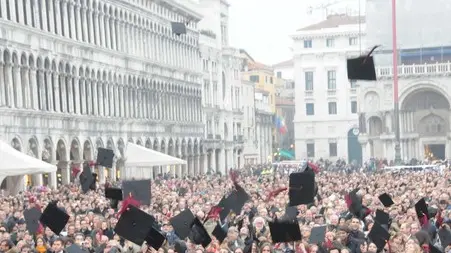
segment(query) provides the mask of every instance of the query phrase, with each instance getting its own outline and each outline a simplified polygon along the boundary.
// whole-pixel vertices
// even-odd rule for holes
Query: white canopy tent
[[[49,173],[57,171],[57,167],[54,165],[45,162],[23,153],[15,149],[7,143],[0,140],[0,184],[7,177],[11,177],[12,181],[13,181],[10,186],[8,183],[8,187],[11,193],[14,193],[23,190],[23,182],[19,182],[21,180],[23,181],[23,175],[36,174]],[[14,189],[9,188],[14,186]]]
[[[125,154],[126,159],[124,171],[121,172],[121,179],[129,179],[133,178],[138,179],[148,179],[153,178],[153,174],[152,167],[157,166],[185,165],[186,165],[186,161],[151,149],[146,148],[142,146],[129,142],[126,149]]]

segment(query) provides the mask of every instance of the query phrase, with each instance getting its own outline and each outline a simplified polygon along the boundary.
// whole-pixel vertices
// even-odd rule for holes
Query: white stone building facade
[[[242,95],[242,87],[240,77],[241,60],[239,50],[229,47],[228,30],[228,12],[229,4],[223,0],[199,0],[199,12],[201,12],[204,18],[199,22],[200,38],[200,51],[202,60],[203,80],[203,100],[205,131],[205,143],[204,147],[207,153],[208,169],[212,171],[219,171],[223,174],[232,168],[240,168],[243,164],[242,152],[243,148],[242,124],[243,118]]]
[[[344,158],[349,161],[362,162],[361,147],[357,140],[358,120],[357,95],[355,83],[349,81],[347,77],[346,59],[359,54],[361,39],[363,41],[365,26],[363,17],[354,17],[343,15],[330,16],[324,21],[298,30],[292,37],[294,41],[294,50],[293,63],[295,86],[295,143],[296,159],[308,158],[317,159],[321,158],[334,160],[340,158]]]
[[[262,90],[255,90],[255,96],[254,94],[255,104],[255,137],[257,149],[258,157],[257,163],[261,164],[264,163],[271,162],[273,158],[272,156],[273,146],[273,136],[272,132],[274,128],[274,114],[271,107],[270,98],[270,93],[266,91]]]
[[[206,151],[204,147],[204,126],[202,120],[202,73],[199,52],[197,23],[202,16],[192,8],[172,1],[117,1],[75,0],[35,1],[1,0],[0,5],[0,99],[0,137],[22,152],[57,165],[59,172],[46,175],[36,175],[26,178],[27,183],[37,185],[43,183],[55,187],[59,178],[63,184],[71,180],[70,167],[79,165],[82,161],[95,159],[97,146],[114,149],[117,158],[112,168],[96,168],[101,180],[118,178],[125,162],[124,151],[127,142],[133,142],[187,160],[189,165],[170,169],[179,175],[205,172],[207,167]],[[170,21],[189,21],[186,35],[176,36],[171,33]]]
[[[257,127],[256,114],[255,86],[255,83],[246,80],[242,80],[243,94],[243,109],[244,111],[243,128],[244,148],[243,153],[244,165],[257,164],[261,160],[260,155],[257,136],[256,131]]]

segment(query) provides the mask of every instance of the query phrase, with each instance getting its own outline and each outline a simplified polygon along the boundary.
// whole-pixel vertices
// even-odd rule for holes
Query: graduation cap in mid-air
[[[57,203],[56,202],[53,202],[49,203],[40,217],[39,221],[44,225],[51,229],[58,236],[65,227],[70,217],[68,214],[61,209],[57,207]]]
[[[186,24],[181,22],[171,22],[172,33],[173,33],[179,36],[179,35],[186,34]]]
[[[356,58],[352,58],[347,60],[347,71],[348,79],[351,80],[358,80],[373,81],[377,80],[374,61],[373,56],[371,55],[373,52],[378,46],[374,46],[368,54]]]

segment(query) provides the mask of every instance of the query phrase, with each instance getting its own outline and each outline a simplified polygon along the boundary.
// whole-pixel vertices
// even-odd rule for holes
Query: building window
[[[312,40],[304,40],[304,48],[312,48]]]
[[[337,103],[335,102],[329,102],[328,105],[328,109],[329,115],[336,115],[337,113]]]
[[[352,114],[356,114],[357,112],[357,101],[351,101],[351,112]]]
[[[315,157],[315,144],[313,143],[307,143],[306,147],[307,149],[307,157]]]
[[[270,84],[273,84],[273,77],[270,77]]]
[[[355,89],[356,87],[356,80],[350,80],[350,87],[351,89]]]
[[[282,78],[282,73],[283,72],[279,71],[277,73],[277,78]]]
[[[250,77],[250,81],[256,83],[260,82],[259,81],[259,75],[251,75]]]
[[[328,80],[328,90],[336,90],[336,71],[329,71],[327,72]]]
[[[326,46],[330,48],[330,47],[334,47],[334,39],[330,38],[331,39],[327,39],[326,42]]]
[[[332,157],[336,157],[337,155],[337,143],[329,143],[329,156]]]
[[[308,91],[313,91],[313,72],[309,71],[308,72],[304,72],[305,76],[305,90]]]
[[[356,37],[353,37],[349,38],[349,45],[353,46],[351,45],[357,45],[358,41],[358,38]]]
[[[314,115],[314,103],[306,103],[306,115]]]

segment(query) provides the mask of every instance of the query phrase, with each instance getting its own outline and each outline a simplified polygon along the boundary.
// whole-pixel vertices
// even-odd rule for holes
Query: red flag
[[[265,201],[266,202],[270,201],[271,199],[275,197],[282,192],[287,190],[288,189],[287,187],[283,187],[278,189],[277,189],[271,192],[270,192]]]

